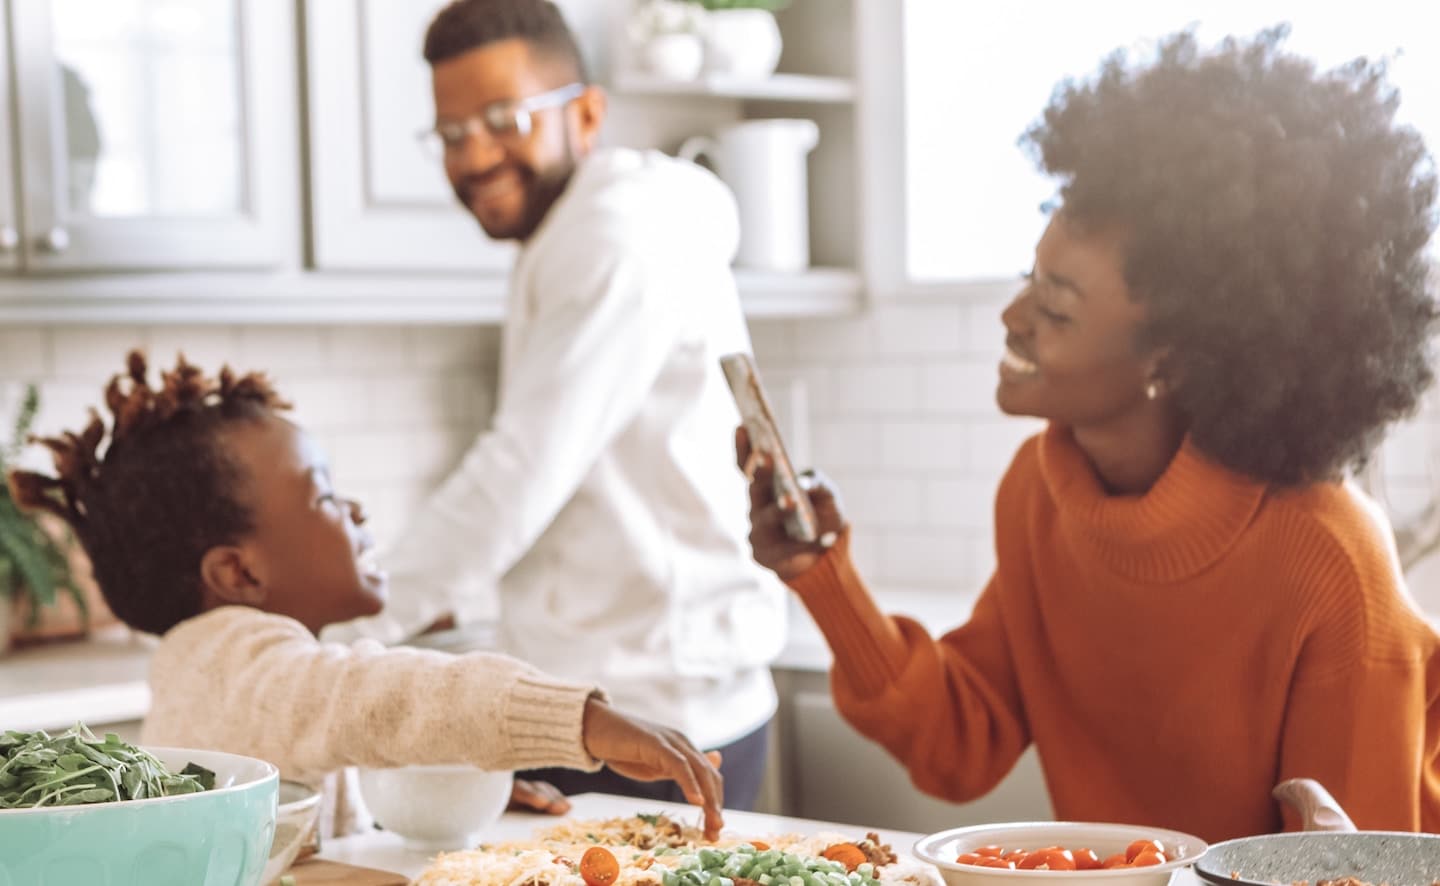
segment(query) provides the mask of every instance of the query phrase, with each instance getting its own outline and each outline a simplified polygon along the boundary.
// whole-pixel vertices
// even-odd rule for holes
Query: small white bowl
[[[304,848],[318,849],[317,827],[322,795],[318,789],[299,782],[282,780],[279,785],[278,804],[275,832],[268,860],[261,883],[268,884],[277,879],[294,864]]]
[[[1055,886],[1071,881],[1097,886],[1167,886],[1176,871],[1195,862],[1208,848],[1206,843],[1195,836],[1162,828],[1116,824],[1065,822],[1030,822],[973,826],[948,830],[929,835],[916,843],[914,850],[917,857],[935,866],[948,886],[1000,886],[1002,880],[1048,880]],[[1172,860],[1157,866],[1083,871],[1011,870],[955,863],[958,855],[986,845],[998,845],[1007,849],[1034,849],[1055,844],[1069,849],[1090,848],[1101,858],[1123,851],[1131,842],[1141,839],[1158,839]]]
[[[411,766],[393,769],[360,770],[359,784],[364,803],[380,826],[401,836],[408,848],[429,852],[460,850],[473,847],[484,830],[498,820],[509,802],[514,778],[511,772],[492,772],[466,766]]]

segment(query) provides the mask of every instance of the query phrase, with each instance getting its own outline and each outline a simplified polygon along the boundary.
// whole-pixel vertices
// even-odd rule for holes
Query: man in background
[[[457,197],[491,238],[519,242],[503,333],[497,409],[492,424],[387,553],[393,596],[386,614],[342,629],[395,643],[452,614],[461,621],[498,587],[500,648],[558,677],[583,677],[605,687],[615,705],[685,732],[700,748],[722,751],[727,808],[750,809],[759,790],[776,695],[768,667],[784,640],[784,593],[772,574],[754,565],[747,541],[747,492],[729,448],[738,417],[717,362],[720,355],[751,348],[730,265],[739,240],[734,200],[717,178],[695,166],[655,152],[596,148],[607,105],[603,90],[589,82],[575,39],[554,4],[542,0],[457,0],[438,13],[425,36],[436,107],[434,138]],[[608,771],[593,774],[547,771],[519,775],[551,782],[566,793],[598,791],[677,800],[668,787],[628,781]]]

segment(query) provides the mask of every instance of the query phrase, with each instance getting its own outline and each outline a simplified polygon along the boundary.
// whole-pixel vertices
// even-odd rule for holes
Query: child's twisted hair
[[[32,439],[51,451],[57,476],[15,470],[8,478],[14,499],[21,507],[52,512],[70,525],[86,550],[108,605],[117,616],[136,629],[160,633],[200,611],[200,560],[210,547],[232,542],[251,529],[250,509],[242,500],[243,473],[218,443],[217,431],[228,423],[258,418],[288,408],[262,373],[237,376],[226,366],[214,380],[180,356],[157,390],[148,384],[146,358],[136,350],[127,357],[127,373],[114,375],[103,395],[113,419],[106,442],[106,424],[94,409],[83,431]]]

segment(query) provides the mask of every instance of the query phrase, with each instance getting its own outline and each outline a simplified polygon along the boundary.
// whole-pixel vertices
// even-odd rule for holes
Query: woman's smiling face
[[[1008,414],[1038,417],[1077,428],[1103,427],[1146,407],[1146,387],[1155,377],[1157,360],[1136,350],[1136,335],[1144,316],[1144,308],[1132,298],[1123,276],[1125,239],[1121,230],[1082,228],[1067,220],[1062,211],[1055,214],[1036,248],[1034,266],[1024,287],[1002,314],[1007,348],[999,368],[998,405]]]

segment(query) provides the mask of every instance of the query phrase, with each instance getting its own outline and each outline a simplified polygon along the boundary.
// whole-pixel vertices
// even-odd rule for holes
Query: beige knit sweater
[[[142,741],[150,745],[204,748],[258,757],[278,765],[283,777],[318,784],[328,780],[333,802],[337,784],[331,776],[348,766],[380,768],[414,764],[468,764],[495,771],[554,765],[594,771],[601,764],[586,752],[582,739],[583,708],[594,687],[556,680],[510,657],[485,653],[459,655],[408,648],[389,649],[366,639],[349,646],[320,642],[295,620],[245,607],[223,607],[184,622],[165,634],[151,661],[152,706],[142,728]],[[353,826],[342,784],[336,824],[323,830],[341,834]]]

